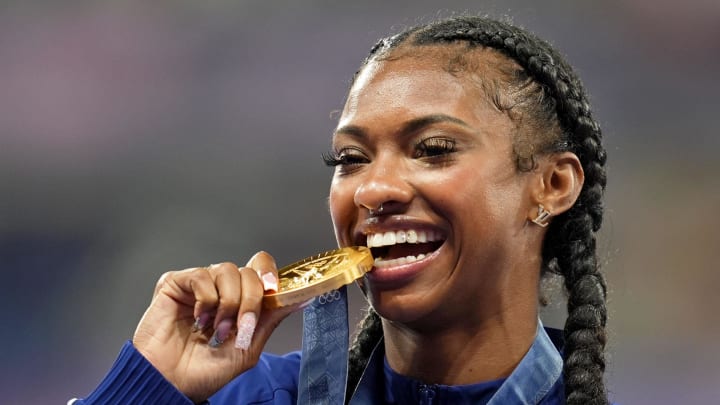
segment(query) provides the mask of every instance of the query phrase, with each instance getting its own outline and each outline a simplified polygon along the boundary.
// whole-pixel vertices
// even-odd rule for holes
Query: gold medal
[[[371,269],[374,261],[369,249],[365,247],[346,247],[312,256],[284,267],[278,270],[279,279],[278,292],[265,292],[263,299],[263,308],[275,308],[300,303],[348,284],[362,276]]]

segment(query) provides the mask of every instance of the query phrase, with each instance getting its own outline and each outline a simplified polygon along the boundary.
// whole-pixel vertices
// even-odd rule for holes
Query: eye
[[[348,173],[364,164],[369,163],[369,160],[363,151],[355,147],[347,147],[338,150],[334,150],[323,154],[323,161],[328,166],[338,168],[341,172]]]
[[[455,140],[450,138],[440,137],[434,137],[428,138],[422,140],[415,145],[414,158],[437,159],[444,159],[449,158],[449,155],[457,151]]]

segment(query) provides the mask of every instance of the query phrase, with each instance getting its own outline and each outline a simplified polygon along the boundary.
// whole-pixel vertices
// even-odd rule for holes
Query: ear
[[[531,206],[528,213],[528,219],[532,221],[538,217],[538,206],[542,205],[552,218],[566,211],[572,207],[578,198],[584,182],[584,172],[577,156],[571,152],[562,152],[539,159],[539,165],[535,172],[536,176],[533,183],[531,193]]]

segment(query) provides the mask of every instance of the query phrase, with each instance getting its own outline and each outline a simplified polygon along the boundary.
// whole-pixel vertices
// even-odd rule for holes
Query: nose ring
[[[373,208],[366,207],[368,210],[370,215],[373,216],[384,213],[383,212],[383,204],[381,203],[376,210],[372,209]]]

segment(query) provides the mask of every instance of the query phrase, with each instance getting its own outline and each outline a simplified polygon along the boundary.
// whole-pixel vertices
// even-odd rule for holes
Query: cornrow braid
[[[380,318],[376,312],[370,307],[367,312],[366,316],[362,319],[358,326],[358,332],[350,348],[348,374],[348,378],[346,388],[346,403],[350,398],[355,388],[358,384],[372,351],[383,336],[382,326]]]
[[[517,148],[518,170],[528,170],[532,167],[520,163],[528,160],[533,161],[535,153],[566,151],[574,152],[581,162],[585,176],[585,181],[577,201],[568,211],[555,217],[547,231],[543,245],[543,272],[553,272],[563,276],[568,299],[567,305],[568,315],[564,330],[565,341],[563,370],[566,401],[567,405],[608,404],[604,381],[606,332],[606,284],[598,264],[595,233],[601,228],[603,213],[602,198],[606,184],[606,155],[599,126],[592,116],[588,99],[581,83],[571,67],[553,47],[543,40],[528,32],[506,23],[482,17],[464,16],[441,21],[412,29],[380,42],[373,49],[362,66],[400,46],[412,46],[466,44],[468,48],[479,47],[493,48],[519,65],[522,71],[517,73],[510,84],[520,89],[514,96],[521,98],[518,109],[545,129],[560,126],[553,139],[536,140],[529,157]],[[379,317],[374,312],[367,315],[354,342],[350,355],[350,392],[366,365],[368,355],[382,335]],[[524,77],[535,83],[529,85]],[[555,110],[554,114],[544,113]]]

